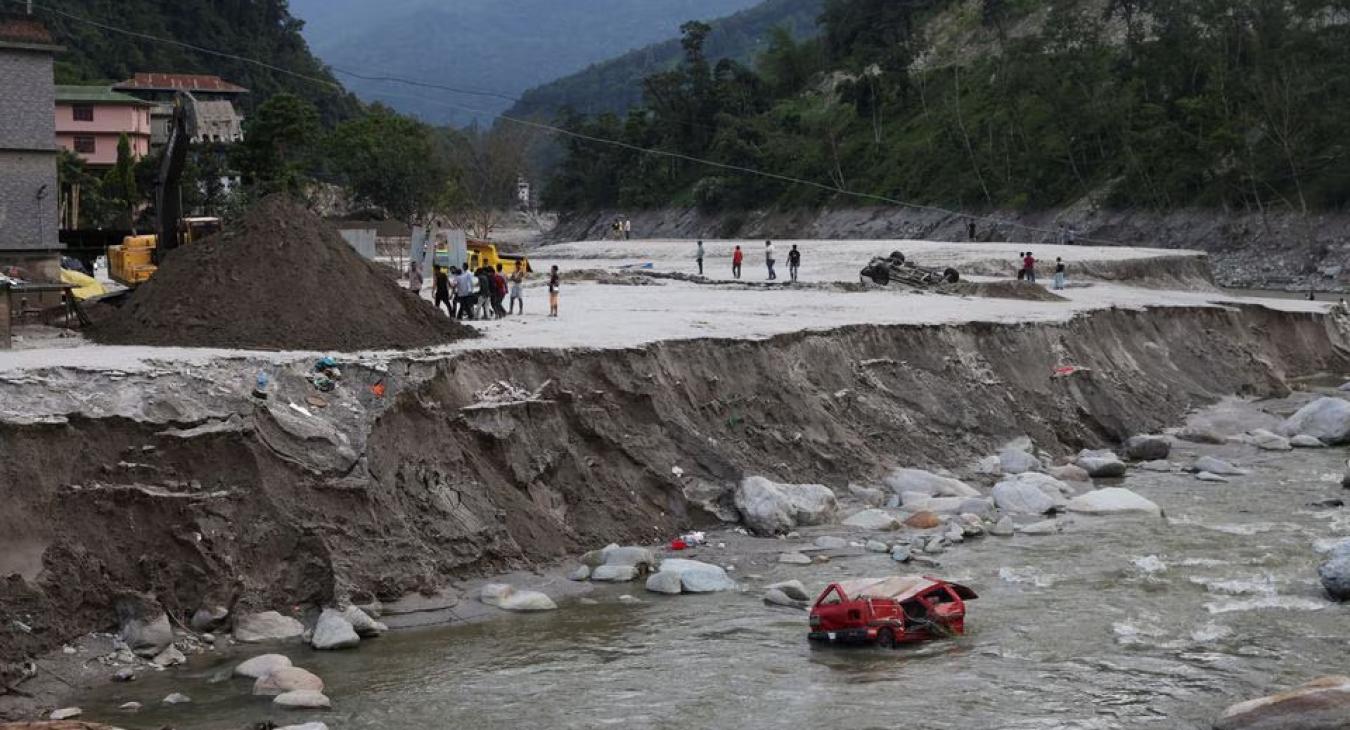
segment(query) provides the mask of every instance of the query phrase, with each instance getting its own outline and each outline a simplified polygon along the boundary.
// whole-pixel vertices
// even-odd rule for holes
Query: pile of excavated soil
[[[1011,280],[992,282],[962,282],[942,286],[935,291],[951,295],[1034,301],[1067,301],[1065,298],[1040,285],[1024,281]]]
[[[138,288],[122,308],[97,322],[88,334],[97,342],[108,344],[287,350],[346,351],[413,348],[441,344],[474,335],[474,331],[438,313],[432,305],[400,287],[386,269],[361,257],[322,219],[284,196],[271,196],[257,204],[240,224],[218,235],[173,251],[150,280]]]

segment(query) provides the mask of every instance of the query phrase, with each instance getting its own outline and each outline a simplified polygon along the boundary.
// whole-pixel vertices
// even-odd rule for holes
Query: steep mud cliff
[[[755,341],[692,340],[624,350],[578,351],[511,350],[467,352],[443,359],[397,361],[379,369],[348,366],[340,389],[315,400],[300,367],[279,374],[266,402],[248,396],[258,364],[232,360],[204,367],[136,373],[48,371],[0,382],[0,574],[0,662],[13,662],[83,632],[113,626],[112,600],[121,590],[150,591],[180,620],[205,602],[247,610],[400,596],[452,587],[456,578],[548,561],[611,541],[652,541],[716,518],[696,503],[714,503],[745,474],[843,486],[871,481],[893,466],[964,467],[1006,440],[1026,435],[1051,452],[1066,453],[1175,423],[1186,410],[1229,394],[1264,396],[1287,392],[1287,378],[1349,365],[1340,335],[1325,317],[1253,308],[1102,310],[1060,324],[858,327]],[[1061,364],[1085,369],[1066,378],[1051,374]]]

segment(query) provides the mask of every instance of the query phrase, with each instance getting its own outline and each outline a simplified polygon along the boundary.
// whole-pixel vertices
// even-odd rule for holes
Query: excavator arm
[[[193,109],[190,97],[186,93],[180,92],[175,96],[173,114],[169,129],[169,134],[160,164],[155,190],[155,203],[157,244],[155,252],[155,263],[159,264],[164,255],[182,244],[179,222],[182,216],[182,206],[180,190],[182,175],[186,162],[190,138],[191,117]]]

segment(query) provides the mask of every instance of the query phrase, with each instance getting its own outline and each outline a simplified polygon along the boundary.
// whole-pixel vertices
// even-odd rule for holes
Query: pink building
[[[55,127],[57,145],[78,154],[91,168],[105,168],[115,165],[120,135],[127,134],[134,159],[149,154],[151,137],[151,104],[131,96],[116,92],[105,86],[56,86]]]

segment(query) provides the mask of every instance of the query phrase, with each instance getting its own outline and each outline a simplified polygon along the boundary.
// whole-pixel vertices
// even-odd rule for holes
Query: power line
[[[967,213],[938,206],[904,201],[882,195],[849,190],[839,186],[660,149],[643,147],[622,141],[600,137],[544,123],[496,113],[444,100],[421,97],[405,97],[479,115],[493,116],[510,123],[597,144],[604,144],[640,153],[680,160],[715,168],[818,189],[839,195],[933,213],[1043,234],[1058,234],[1056,230],[1033,226],[1004,219]],[[168,44],[205,54],[237,61],[345,92],[345,87],[333,80],[294,71],[256,59],[111,25],[41,4],[31,3],[34,8],[106,31],[157,43]],[[365,80],[396,83],[457,93],[514,100],[506,95],[468,90],[393,76],[367,76],[331,67],[335,71]],[[1078,241],[1108,245],[1121,245],[1117,242],[1079,236]],[[7,0],[12,3],[28,3],[32,0]]]

